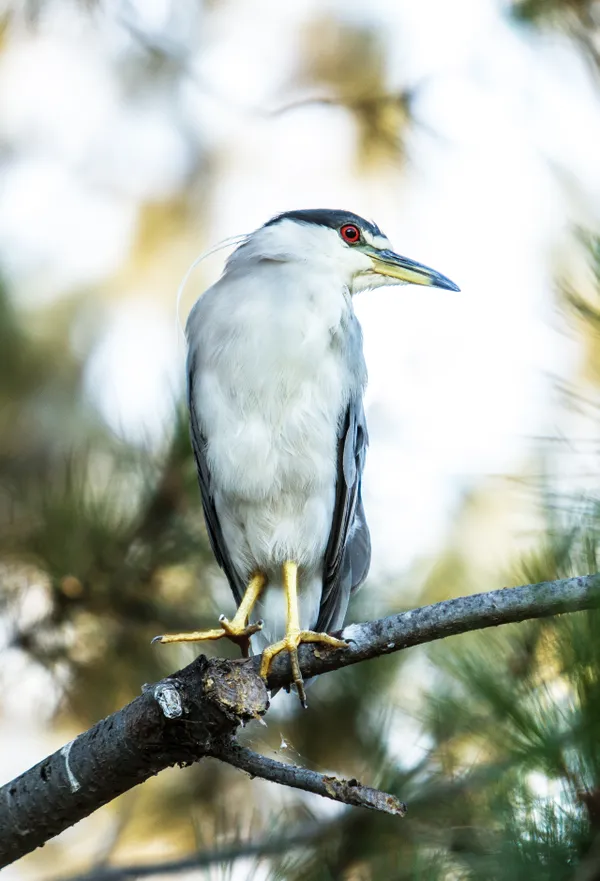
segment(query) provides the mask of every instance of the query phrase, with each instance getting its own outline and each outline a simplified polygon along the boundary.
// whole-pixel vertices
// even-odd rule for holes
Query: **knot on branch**
[[[216,703],[221,711],[241,724],[262,717],[268,709],[270,704],[266,685],[264,681],[256,672],[253,666],[246,661],[232,661],[220,659],[211,659],[203,676],[203,682],[207,699]]]
[[[247,662],[199,656],[192,664],[147,689],[155,700],[163,719],[163,727],[180,746],[186,744],[206,751],[213,742],[234,734],[238,727],[253,719],[260,719],[269,708],[268,692],[265,684],[252,665]]]

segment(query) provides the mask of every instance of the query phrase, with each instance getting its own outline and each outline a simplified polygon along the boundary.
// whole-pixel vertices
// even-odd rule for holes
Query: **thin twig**
[[[283,763],[266,757],[240,745],[232,739],[219,745],[212,755],[248,773],[253,777],[260,777],[266,780],[306,791],[355,807],[363,807],[402,817],[406,814],[407,806],[395,796],[361,784],[356,779],[344,780],[334,776],[325,775],[296,765]]]

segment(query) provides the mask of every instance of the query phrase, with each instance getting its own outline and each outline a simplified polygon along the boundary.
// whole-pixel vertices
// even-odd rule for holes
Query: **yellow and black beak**
[[[401,256],[390,250],[380,250],[371,246],[361,248],[372,260],[374,272],[380,275],[387,276],[400,282],[437,287],[459,292],[460,288],[448,278],[434,270],[417,262]]]

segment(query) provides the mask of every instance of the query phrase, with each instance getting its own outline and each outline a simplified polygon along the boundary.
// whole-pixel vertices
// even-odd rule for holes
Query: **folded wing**
[[[323,574],[323,590],[316,630],[328,632],[342,627],[351,595],[364,581],[368,573],[371,556],[370,536],[365,517],[361,496],[361,480],[364,467],[368,436],[362,398],[356,397],[351,400],[340,424],[338,440],[338,461],[335,504],[331,529],[325,556]]]

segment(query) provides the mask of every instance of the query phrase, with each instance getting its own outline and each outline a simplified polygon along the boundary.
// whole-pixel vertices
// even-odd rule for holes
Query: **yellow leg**
[[[297,573],[298,567],[295,562],[288,561],[283,564],[283,579],[287,605],[287,624],[285,636],[282,640],[267,647],[263,652],[260,671],[260,675],[266,680],[271,662],[275,656],[283,651],[289,652],[293,678],[301,704],[306,708],[306,696],[298,660],[298,647],[301,643],[316,642],[325,644],[339,649],[347,646],[346,642],[324,633],[300,630],[297,589]]]
[[[261,573],[255,573],[251,579],[233,619],[229,621],[223,614],[219,618],[220,628],[203,631],[197,631],[169,634],[155,637],[153,641],[163,643],[194,642],[208,640],[215,640],[227,637],[241,646],[245,655],[247,655],[249,646],[249,637],[261,629],[264,622],[260,621],[255,624],[247,625],[248,618],[266,583],[266,577]]]

